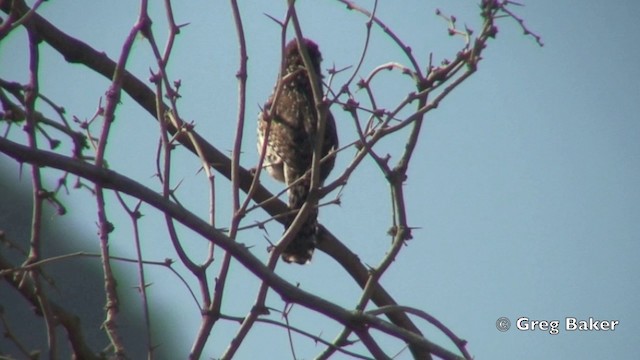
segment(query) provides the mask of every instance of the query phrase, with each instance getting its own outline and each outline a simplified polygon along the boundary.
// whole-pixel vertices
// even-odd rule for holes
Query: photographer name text
[[[542,331],[547,332],[552,335],[558,334],[561,330],[560,325],[564,325],[563,330],[570,332],[577,331],[581,332],[604,331],[615,331],[620,322],[619,320],[600,320],[590,317],[587,319],[580,319],[573,317],[566,317],[562,323],[560,320],[537,320],[526,317],[519,317],[516,322],[516,328],[521,331]]]

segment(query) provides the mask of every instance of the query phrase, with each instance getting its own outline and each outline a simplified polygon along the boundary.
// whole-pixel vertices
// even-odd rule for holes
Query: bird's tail
[[[307,217],[298,232],[282,253],[282,258],[285,262],[290,263],[294,262],[300,264],[305,264],[311,260],[317,241],[317,222],[318,210],[315,205],[310,211]],[[286,227],[287,230],[303,205],[307,201],[310,183],[308,175],[305,178],[292,185],[289,189],[289,208],[293,210]]]

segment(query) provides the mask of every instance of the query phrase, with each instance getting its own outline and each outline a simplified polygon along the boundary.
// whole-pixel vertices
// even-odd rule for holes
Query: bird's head
[[[285,59],[285,66],[287,73],[291,73],[300,69],[300,68],[304,68],[304,62],[298,47],[296,39],[292,40],[286,45],[284,53]],[[309,56],[313,66],[313,69],[317,75],[322,78],[320,66],[322,59],[322,57],[317,44],[309,39],[304,39],[303,43]]]

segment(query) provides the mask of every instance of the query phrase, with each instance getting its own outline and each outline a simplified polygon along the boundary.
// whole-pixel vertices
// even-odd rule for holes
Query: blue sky
[[[406,185],[410,225],[420,228],[381,281],[399,303],[424,309],[469,342],[468,351],[478,359],[536,359],[633,358],[640,326],[640,285],[637,280],[640,249],[640,67],[640,48],[637,44],[639,4],[633,0],[605,2],[539,0],[514,9],[544,41],[542,49],[510,19],[502,19],[497,40],[490,43],[477,72],[434,111],[428,114]],[[216,2],[196,2],[187,6],[174,5],[178,23],[189,22],[178,39],[169,70],[172,78],[182,80],[180,107],[184,117],[197,122],[197,130],[223,151],[231,149],[236,115],[237,50],[229,8]],[[365,264],[375,265],[382,259],[391,239],[385,235],[391,223],[388,187],[372,161],[365,161],[342,194],[342,205],[322,208],[319,220],[360,255]],[[431,51],[436,60],[453,57],[463,40],[447,36],[445,23],[434,15],[435,7],[456,16],[459,22],[479,30],[475,1],[381,2],[378,14],[424,61]],[[279,28],[262,13],[282,17],[285,1],[269,5],[242,5],[250,57],[246,136],[242,164],[248,168],[256,165],[254,115],[271,91],[277,74]],[[92,4],[70,1],[46,3],[41,10],[56,26],[116,58],[138,8],[128,4]],[[319,43],[325,61],[322,68],[351,66],[358,57],[367,19],[333,2],[301,1],[299,11],[306,35]],[[155,187],[153,175],[157,127],[127,96],[122,101],[109,153],[111,167]],[[42,90],[66,107],[68,112],[81,118],[91,117],[109,82],[70,64],[43,46]],[[355,284],[341,280],[345,273],[327,256],[318,252],[310,267],[278,266],[279,273],[308,290],[333,299],[343,306],[352,307],[360,296]],[[152,288],[156,309],[174,309],[161,315],[186,326],[174,339],[185,351],[191,344],[199,316],[186,293],[162,269],[151,269],[148,276],[168,283]],[[495,320],[501,316],[542,320],[586,319],[619,320],[618,329],[606,332],[566,332],[554,336],[542,331],[496,331]],[[205,179],[197,173],[199,162],[187,153],[176,155],[174,174],[185,181],[177,193],[194,211],[206,218]],[[25,81],[24,41],[18,34],[0,45],[0,76]],[[263,326],[256,329],[238,356],[244,358],[271,351],[280,353],[287,344],[286,334]],[[228,296],[235,300],[225,306],[230,314],[242,316],[255,297],[255,281],[236,265],[231,278],[248,286],[233,289]],[[380,30],[373,30],[371,57],[364,65],[362,74],[387,61],[407,62]],[[149,259],[176,258],[159,223],[151,219],[143,223]],[[93,235],[93,200],[85,194],[75,194],[65,200],[76,206],[74,224]],[[411,88],[409,81],[396,81],[389,75],[378,80],[379,101],[390,106]],[[129,69],[145,80],[153,64],[147,44],[139,37]],[[302,309],[294,309],[291,322],[317,325],[329,340],[340,328]],[[333,107],[342,144],[356,138],[347,114]],[[212,357],[219,356],[236,326],[229,323],[206,349]],[[219,176],[219,224],[228,223],[230,207],[224,195],[229,185]],[[126,256],[131,253],[125,225],[114,233],[113,250]],[[312,358],[320,349],[309,340],[297,339],[298,356]],[[255,246],[255,253],[265,258],[262,234],[249,232],[241,241]],[[449,348],[453,347],[436,331],[416,320],[431,338]],[[206,244],[182,230],[185,239],[193,237],[190,251],[196,255]],[[153,22],[161,45],[165,36],[159,11]],[[112,198],[112,219],[128,224]],[[348,164],[352,153],[344,152],[338,159],[337,172]],[[402,134],[384,145],[396,153]],[[271,240],[276,240],[282,228],[274,225],[268,228]],[[282,186],[265,177],[262,182],[275,192]],[[389,342],[390,354],[402,346]],[[132,289],[134,277],[121,281]],[[149,219],[159,215],[148,208]]]

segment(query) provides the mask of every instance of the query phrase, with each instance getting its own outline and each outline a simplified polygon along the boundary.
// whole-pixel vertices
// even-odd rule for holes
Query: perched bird
[[[312,69],[306,69],[296,41],[292,41],[287,44],[284,51],[284,71],[281,77],[282,84],[278,94],[272,94],[263,108],[270,110],[271,126],[269,131],[263,165],[270,175],[277,180],[284,182],[288,186],[288,205],[291,212],[286,221],[285,230],[289,228],[297,213],[307,199],[310,190],[312,161],[316,141],[322,136],[322,158],[338,147],[338,140],[334,118],[328,109],[324,134],[317,134],[318,115],[316,109],[309,73],[314,73],[320,81],[322,77],[320,65],[322,58],[317,44],[305,38],[304,43],[312,64]],[[299,231],[282,253],[282,259],[289,263],[305,264],[311,259],[317,240],[318,228],[317,224],[318,208],[314,206]],[[268,123],[263,113],[258,116],[258,153],[262,148]],[[327,177],[335,164],[335,155],[321,162],[319,178],[322,183]]]

